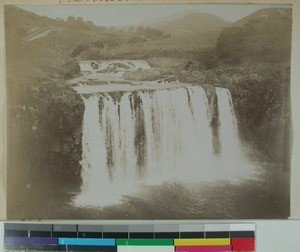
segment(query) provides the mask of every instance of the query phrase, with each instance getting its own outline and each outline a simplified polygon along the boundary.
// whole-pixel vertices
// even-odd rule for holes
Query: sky
[[[47,16],[54,19],[57,18],[62,18],[66,20],[67,16],[82,17],[86,21],[91,21],[100,26],[127,26],[136,25],[143,21],[159,19],[174,15],[179,12],[190,11],[196,12],[198,11],[213,14],[220,17],[226,21],[233,22],[238,20],[260,9],[267,8],[291,8],[291,5],[267,4],[269,5],[263,4],[148,4],[110,5],[95,4],[93,5],[19,5],[17,6],[43,16]]]

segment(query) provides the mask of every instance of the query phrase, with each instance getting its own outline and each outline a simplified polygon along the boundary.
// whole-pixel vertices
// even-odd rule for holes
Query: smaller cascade
[[[234,110],[233,105],[231,94],[229,90],[224,88],[218,88],[217,86],[216,91],[218,101],[219,119],[220,125],[219,132],[219,136],[221,148],[221,158],[219,166],[226,170],[221,173],[224,173],[224,178],[231,177],[236,179],[249,176],[252,172],[253,167],[252,167],[242,151],[243,147],[240,141],[237,121]]]

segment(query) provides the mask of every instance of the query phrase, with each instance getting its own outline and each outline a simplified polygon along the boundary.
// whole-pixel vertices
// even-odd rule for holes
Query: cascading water
[[[239,139],[239,135],[236,116],[235,115],[231,94],[228,89],[222,88],[216,88],[216,92],[219,104],[218,108],[219,116],[220,127],[219,131],[219,135],[221,146],[221,163],[218,167],[230,167],[230,169],[226,169],[226,173],[230,176],[238,175],[241,176],[249,176],[251,172],[251,167],[243,153],[241,144]],[[238,178],[238,176],[235,177]]]
[[[218,99],[218,103],[222,105],[218,107],[219,111],[220,130],[219,132],[222,151],[221,153],[223,157],[235,158],[239,156],[239,152],[240,150],[238,132],[237,123],[232,103],[231,95],[228,89],[220,88],[216,88],[216,92]]]
[[[80,202],[81,205],[89,204],[89,198],[93,197],[99,193],[93,190],[96,184],[99,191],[104,190],[108,187],[109,179],[108,174],[106,169],[96,169],[96,167],[106,167],[106,152],[105,137],[99,125],[99,108],[98,104],[100,96],[96,95],[92,95],[87,98],[83,96],[82,97],[85,105],[85,109],[83,121],[82,152],[83,152],[81,164],[82,168],[82,193],[76,198],[76,202]]]
[[[82,142],[83,146],[82,167],[82,180],[81,193],[74,199],[74,203],[79,206],[101,206],[117,202],[124,195],[136,192],[139,186],[145,184],[159,184],[165,181],[190,181],[194,182],[233,178],[233,174],[243,174],[238,172],[236,168],[242,170],[247,164],[241,152],[236,119],[229,90],[222,88],[216,88],[218,103],[220,153],[216,154],[212,143],[213,139],[213,133],[209,113],[209,105],[206,93],[201,86],[189,86],[170,89],[143,90],[128,92],[109,93],[89,95],[87,98],[82,96],[85,106]]]

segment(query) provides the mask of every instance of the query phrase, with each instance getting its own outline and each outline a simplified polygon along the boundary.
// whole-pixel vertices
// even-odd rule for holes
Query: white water
[[[98,103],[100,96],[96,95],[92,95],[88,98],[82,97],[85,105],[85,109],[83,121],[82,151],[82,159],[81,163],[82,169],[82,193],[76,197],[75,202],[81,205],[88,205],[90,198],[95,198],[100,191],[104,191],[109,185],[109,181],[108,172],[106,168],[106,158],[107,154],[106,152],[105,137],[99,125],[99,108]],[[111,197],[103,195],[103,200],[106,201]],[[94,187],[97,183],[97,191],[94,190]],[[97,169],[97,167],[104,167],[101,169]]]
[[[216,92],[218,99],[219,107],[218,105],[219,110],[219,114],[220,130],[219,132],[222,151],[222,155],[224,158],[233,156],[234,157],[239,156],[239,152],[240,148],[238,133],[236,117],[233,108],[231,95],[228,89],[220,88],[216,88]]]
[[[118,66],[118,64],[121,64],[130,70],[146,69],[150,69],[151,68],[149,64],[146,61],[142,60],[113,60],[93,61],[87,60],[89,61],[80,61],[79,64],[80,68],[82,72],[92,72],[101,70],[105,70],[111,66]],[[116,67],[116,70],[120,71],[121,69],[121,71],[124,69]],[[93,65],[97,66],[94,70]]]
[[[228,89],[222,88],[216,88],[216,92],[218,100],[218,107],[220,127],[219,130],[219,137],[221,145],[221,159],[217,161],[221,163],[217,167],[226,167],[225,173],[230,177],[234,179],[241,177],[245,177],[250,175],[252,168],[249,163],[242,150],[243,148],[240,142],[237,121],[235,114],[231,95]]]
[[[184,87],[171,89],[155,90],[143,90],[131,92],[124,92],[115,97],[111,94],[91,95],[87,98],[82,97],[85,105],[82,142],[83,146],[82,167],[82,193],[73,200],[77,206],[101,206],[118,202],[125,195],[135,193],[142,184],[159,184],[165,181],[198,182],[202,181],[229,180],[243,176],[248,164],[242,153],[238,135],[237,123],[232,104],[230,92],[226,89],[216,87],[216,92],[218,100],[219,128],[219,135],[221,150],[219,155],[215,154],[212,143],[213,137],[208,114],[208,101],[205,91],[199,86]]]

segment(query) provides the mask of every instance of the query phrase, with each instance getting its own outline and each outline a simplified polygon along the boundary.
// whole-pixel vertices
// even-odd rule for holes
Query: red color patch
[[[255,249],[255,239],[253,238],[231,238],[231,244],[234,252],[242,252],[248,251],[246,252],[254,251]]]

